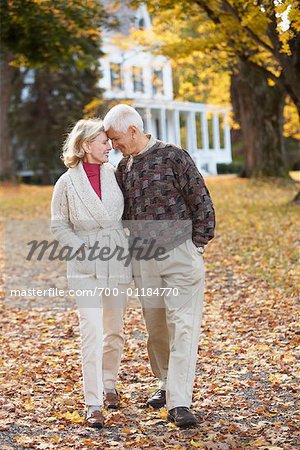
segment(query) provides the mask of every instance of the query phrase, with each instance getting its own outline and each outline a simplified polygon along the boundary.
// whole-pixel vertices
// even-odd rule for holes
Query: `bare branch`
[[[216,24],[221,24],[221,20],[220,19],[212,9],[210,8],[205,0],[195,0],[195,3],[203,9],[211,20]]]

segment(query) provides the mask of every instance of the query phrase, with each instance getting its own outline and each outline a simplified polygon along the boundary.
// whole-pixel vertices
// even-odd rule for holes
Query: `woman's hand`
[[[96,273],[96,260],[92,259],[94,260],[89,259],[89,255],[90,251],[89,247],[86,245],[84,245],[84,250],[85,250],[81,256],[77,256],[75,260],[75,265],[76,271],[77,271],[83,274],[90,275],[95,275]]]

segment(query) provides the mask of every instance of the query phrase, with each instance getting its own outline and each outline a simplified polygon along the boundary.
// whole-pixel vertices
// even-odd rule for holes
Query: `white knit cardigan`
[[[72,248],[72,255],[85,246],[78,254],[80,258],[73,258],[67,262],[67,274],[69,289],[80,289],[111,288],[118,287],[119,283],[129,283],[132,278],[131,265],[125,265],[126,259],[120,261],[115,251],[116,247],[123,249],[123,256],[128,253],[128,241],[121,222],[124,206],[124,199],[115,177],[114,168],[109,162],[100,166],[101,201],[91,185],[81,162],[75,168],[71,168],[60,177],[54,188],[51,206],[51,231],[61,244]],[[99,248],[108,247],[110,254],[115,253],[113,257],[109,258],[107,253],[102,257],[92,261],[87,258],[90,254],[88,248],[92,248],[96,242]],[[98,248],[94,255],[99,255]]]

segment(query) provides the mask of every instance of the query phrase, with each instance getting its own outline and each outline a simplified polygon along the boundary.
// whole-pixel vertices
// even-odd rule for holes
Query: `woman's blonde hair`
[[[79,120],[68,135],[63,145],[62,150],[61,158],[66,166],[69,168],[75,168],[83,158],[85,153],[84,144],[92,142],[101,132],[105,132],[104,129],[102,120],[98,118],[88,118]]]

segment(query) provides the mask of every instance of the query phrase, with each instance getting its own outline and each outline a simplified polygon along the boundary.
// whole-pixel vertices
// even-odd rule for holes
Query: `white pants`
[[[167,259],[163,261],[149,260],[133,261],[133,273],[136,286],[140,293],[140,300],[143,306],[143,313],[148,333],[148,340],[147,347],[152,371],[159,381],[159,388],[166,390],[167,404],[168,410],[181,406],[190,407],[191,404],[197,357],[198,344],[202,317],[204,290],[204,267],[203,258],[190,239],[169,252]],[[150,295],[151,289],[158,289],[162,296]],[[170,288],[170,291],[162,292],[162,288]]]
[[[77,297],[78,312],[80,332],[84,396],[86,405],[95,405],[99,406],[103,404],[103,390],[115,389],[117,376],[122,355],[124,341],[123,328],[123,320],[126,309],[127,299],[126,290],[128,285],[119,285],[119,293],[118,297],[102,294],[102,297],[92,298],[90,296],[82,297]],[[121,294],[122,290],[125,294]]]

